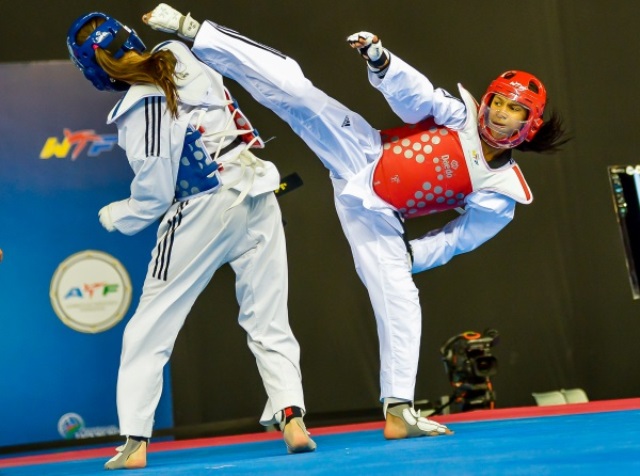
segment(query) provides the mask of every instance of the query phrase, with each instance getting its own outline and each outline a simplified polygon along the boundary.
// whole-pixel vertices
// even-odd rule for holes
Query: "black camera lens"
[[[472,360],[472,366],[475,374],[479,376],[485,377],[497,374],[497,359],[492,356],[483,356],[481,357],[477,357]]]

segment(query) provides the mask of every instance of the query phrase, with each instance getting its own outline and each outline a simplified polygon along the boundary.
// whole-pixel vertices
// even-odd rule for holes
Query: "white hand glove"
[[[101,224],[108,232],[112,232],[116,229],[113,223],[111,216],[110,209],[110,204],[100,209],[99,214],[99,220]]]
[[[381,41],[377,35],[369,32],[362,31],[348,36],[347,41],[352,48],[357,48],[360,54],[366,59],[372,62],[375,62],[379,60],[384,52]]]
[[[143,16],[143,22],[151,27],[152,29],[168,33],[177,33],[178,36],[184,39],[193,41],[200,27],[200,23],[193,19],[189,12],[185,17],[181,12],[166,4],[160,3],[155,9]]]

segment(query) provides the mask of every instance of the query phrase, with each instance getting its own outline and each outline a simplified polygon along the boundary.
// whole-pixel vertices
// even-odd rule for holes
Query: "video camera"
[[[499,343],[499,335],[496,329],[488,329],[481,334],[474,331],[468,331],[450,338],[440,349],[441,356],[450,382],[454,390],[448,402],[436,410],[436,414],[447,406],[455,403],[459,405],[461,411],[465,411],[482,408],[495,408],[495,393],[490,378],[497,374],[498,366],[497,358],[491,354],[491,348]]]

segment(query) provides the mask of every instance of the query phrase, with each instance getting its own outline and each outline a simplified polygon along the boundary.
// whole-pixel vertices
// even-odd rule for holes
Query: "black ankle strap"
[[[283,412],[285,420],[285,424],[289,423],[292,419],[298,417],[302,417],[303,415],[301,408],[300,408],[296,406],[290,406],[292,407],[287,407],[283,409]]]

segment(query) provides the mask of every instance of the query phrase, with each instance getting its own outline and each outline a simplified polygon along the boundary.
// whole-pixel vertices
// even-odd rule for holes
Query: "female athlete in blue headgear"
[[[300,348],[289,326],[287,309],[288,283],[285,239],[280,210],[274,193],[280,182],[276,166],[255,156],[249,149],[265,145],[223,85],[222,76],[196,59],[184,42],[168,40],[146,53],[144,44],[133,30],[101,12],[81,16],[70,28],[67,41],[72,60],[98,90],[127,91],[109,114],[108,122],[118,125],[118,144],[125,150],[134,174],[129,198],[106,205],[99,213],[100,222],[109,231],[117,230],[130,236],[161,219],[139,305],[125,329],[117,387],[117,405],[121,434],[128,438],[104,467],[111,469],[146,467],[146,448],[153,429],[154,415],[162,390],[163,367],[169,360],[176,338],[196,298],[221,266],[228,262],[236,274],[236,295],[240,305],[239,322],[247,333],[249,349],[253,352],[268,398],[260,423],[267,426],[279,423],[289,452],[312,452],[316,446],[306,430],[302,419],[305,409],[299,361]]]

